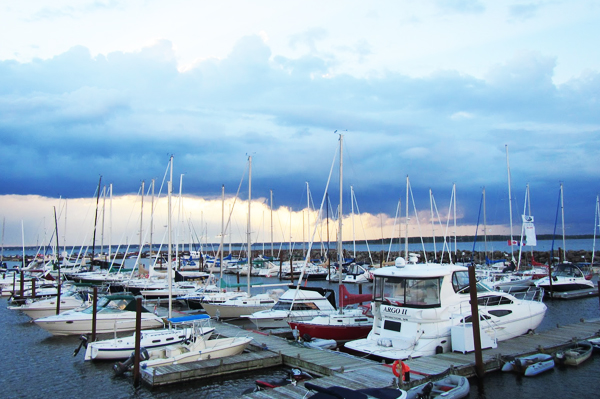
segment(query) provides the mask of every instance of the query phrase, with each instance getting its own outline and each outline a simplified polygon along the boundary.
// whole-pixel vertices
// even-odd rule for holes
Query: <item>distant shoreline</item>
[[[508,235],[489,235],[486,237],[482,235],[476,236],[457,236],[456,241],[461,243],[477,241],[481,243],[485,240],[488,242],[507,242],[512,238]],[[366,245],[389,244],[391,240],[397,244],[399,239],[402,244],[405,244],[404,237],[396,237],[392,238],[387,238],[381,239],[357,240],[344,240],[344,244],[353,243],[360,245]],[[433,243],[434,237],[408,237],[408,244]],[[541,234],[536,236],[538,241],[551,240],[562,241],[562,236],[547,234]],[[594,239],[594,234],[587,234],[583,235],[571,235],[565,236],[565,240]],[[5,245],[3,249],[7,251],[23,250],[23,246],[11,245]],[[210,246],[219,247],[219,242],[212,243],[192,243],[192,247],[203,246]],[[42,247],[44,245],[26,245],[25,249],[30,250]],[[290,242],[273,242],[273,245],[278,247],[288,245]],[[76,248],[81,248],[81,245],[68,245],[64,247],[61,244],[61,248],[71,249]],[[138,248],[139,244],[132,244],[128,247],[130,251]],[[245,243],[231,243],[231,246],[238,247],[247,245]],[[107,243],[101,245],[98,241],[95,248],[108,247]],[[304,244],[301,242],[293,242],[295,249]],[[435,237],[435,241],[438,243],[442,241],[444,237]],[[454,242],[454,236],[446,238],[447,242]],[[189,247],[190,243],[179,243],[179,246]],[[513,235],[512,240],[518,240],[521,235]],[[253,247],[263,244],[263,242],[254,242]],[[153,248],[159,247],[160,243],[154,243]],[[330,240],[330,246],[334,246],[336,242]],[[112,244],[112,248],[116,248],[119,244]],[[122,251],[125,247],[124,245],[120,245]],[[265,242],[264,245],[270,245],[270,242]],[[230,244],[225,243],[226,249]],[[162,245],[166,248],[166,243]],[[144,247],[148,246],[147,242]],[[89,247],[91,251],[91,245]]]

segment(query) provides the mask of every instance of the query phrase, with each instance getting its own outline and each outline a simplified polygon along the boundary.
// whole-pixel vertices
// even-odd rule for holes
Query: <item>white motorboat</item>
[[[277,289],[264,293],[255,295],[249,297],[246,292],[242,292],[238,295],[227,298],[224,302],[205,302],[202,304],[208,315],[215,318],[222,319],[232,319],[241,318],[242,316],[265,310],[271,309],[277,302],[283,293],[282,289]]]
[[[168,319],[170,328],[151,330],[145,330],[141,332],[140,341],[140,346],[150,351],[166,347],[170,345],[184,343],[198,336],[209,339],[215,328],[205,323],[211,317],[202,313],[202,315],[186,316]],[[135,334],[125,337],[115,337],[110,339],[92,342],[87,342],[87,337],[82,335],[83,344],[86,348],[84,360],[114,360],[127,359],[135,349],[135,341],[136,335]]]
[[[132,331],[136,329],[136,297],[129,295],[109,295],[98,299],[96,318],[96,333],[106,333]],[[79,311],[72,310],[57,315],[41,318],[33,321],[38,325],[54,335],[71,335],[86,334],[92,332],[93,305]],[[158,316],[150,312],[143,308],[141,315],[141,329],[147,329],[164,327],[163,320]]]
[[[344,345],[352,350],[379,358],[394,360],[427,356],[452,350],[452,328],[471,325],[471,312],[468,271],[467,267],[452,265],[422,264],[406,264],[402,258],[398,258],[395,266],[382,268],[374,271],[374,297],[372,305],[372,312],[374,316],[373,328],[367,338],[349,342]],[[547,308],[541,301],[542,294],[538,292],[523,292],[523,297],[529,299],[519,299],[514,295],[499,291],[492,291],[481,283],[477,283],[477,294],[482,336],[487,333],[487,339],[494,342],[510,339],[536,329],[543,319]]]
[[[566,292],[585,289],[595,289],[594,283],[589,279],[587,279],[579,267],[573,264],[567,263],[563,263],[555,266],[552,275],[552,281],[547,277],[541,278],[536,282],[536,286],[543,288],[546,292],[550,291],[557,292]]]
[[[317,316],[332,314],[336,312],[335,301],[335,294],[333,290],[316,287],[289,286],[289,289],[280,297],[278,302],[269,310],[265,310],[242,316],[249,319],[259,328],[283,328],[288,327],[288,321],[310,320]]]
[[[35,301],[27,301],[24,305],[12,307],[10,308],[20,310],[34,320],[45,317],[51,316],[56,314],[57,306],[57,297],[52,297]],[[62,293],[60,297],[60,314],[72,310],[82,310],[90,305],[90,302],[88,296],[77,291],[69,290]]]
[[[145,368],[188,363],[209,359],[216,359],[236,355],[242,353],[253,339],[246,337],[241,337],[210,339],[205,339],[202,337],[197,337],[194,341],[188,344],[186,343],[174,344],[160,349],[148,351],[148,360],[140,361],[140,367]]]
[[[306,340],[307,337],[325,339],[332,339],[338,342],[345,342],[367,337],[372,328],[373,322],[373,318],[370,312],[370,303],[372,298],[372,294],[350,294],[344,284],[339,284],[339,292],[340,310],[332,314],[318,316],[312,319],[303,321],[289,321],[289,325],[294,333]],[[355,304],[368,301],[369,306],[364,306],[360,308],[350,308],[345,306]]]

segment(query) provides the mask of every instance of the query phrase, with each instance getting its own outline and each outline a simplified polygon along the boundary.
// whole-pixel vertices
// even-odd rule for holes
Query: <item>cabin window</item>
[[[401,323],[399,322],[389,320],[385,320],[384,325],[384,329],[387,330],[399,332],[401,331]]]
[[[511,314],[512,312],[511,310],[503,309],[499,309],[495,310],[490,310],[487,312],[497,317],[502,317]]]
[[[289,311],[291,308],[291,301],[278,301],[272,308],[272,310],[282,310]]]
[[[461,320],[461,323],[471,323],[472,321],[472,316],[470,315]],[[487,315],[481,314],[480,315],[480,321],[488,320],[492,318],[491,317]]]
[[[290,309],[296,311],[301,310],[319,310],[318,306],[315,303],[311,302],[304,302],[300,303],[294,303],[292,309]]]
[[[375,277],[375,293],[374,300],[393,305],[422,308],[441,307],[440,298],[440,290],[442,279],[441,277],[429,278],[411,278],[389,277]]]

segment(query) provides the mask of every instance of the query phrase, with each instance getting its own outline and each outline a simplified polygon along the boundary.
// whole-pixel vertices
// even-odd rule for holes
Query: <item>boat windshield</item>
[[[583,274],[580,269],[571,265],[559,264],[561,265],[557,265],[555,271],[553,272],[553,276],[572,277],[583,277]]]
[[[313,302],[294,302],[293,307],[292,306],[292,301],[288,300],[283,301],[279,300],[270,310],[283,310],[287,311],[292,310],[296,311],[301,310],[319,310],[319,307]]]
[[[122,299],[117,300],[113,300],[103,297],[98,300],[97,308],[97,312],[104,312],[121,311],[125,309],[129,301]],[[89,314],[93,313],[93,304],[80,312]]]
[[[468,271],[457,271],[453,273],[452,280],[452,284],[453,288],[456,293],[469,293],[469,280]],[[478,281],[476,285],[477,292],[487,292],[491,290],[483,284]]]
[[[399,306],[425,308],[441,306],[440,295],[440,288],[443,277],[425,278],[411,278],[379,276],[375,278],[375,293],[374,300]]]

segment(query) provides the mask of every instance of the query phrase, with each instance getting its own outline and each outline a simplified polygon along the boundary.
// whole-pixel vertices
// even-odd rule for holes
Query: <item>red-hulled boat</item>
[[[339,289],[340,307],[340,312],[334,314],[319,316],[307,321],[291,321],[288,323],[292,329],[298,331],[297,336],[305,339],[309,338],[333,339],[340,343],[363,338],[367,336],[371,330],[373,323],[373,318],[370,312],[370,305],[352,309],[344,308],[345,306],[364,302],[370,302],[372,298],[371,294],[350,294],[344,285],[340,285]]]

